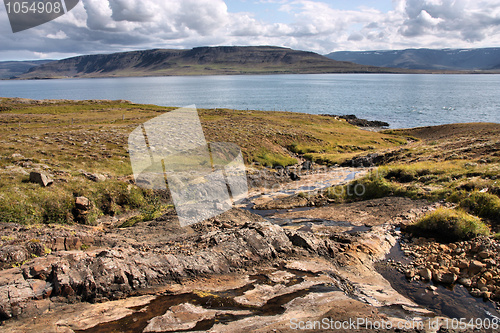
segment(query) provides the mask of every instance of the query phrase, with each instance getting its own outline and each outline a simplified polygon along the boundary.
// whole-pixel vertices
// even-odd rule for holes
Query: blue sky
[[[293,18],[289,15],[283,12],[279,12],[280,7],[287,2],[279,1],[234,0],[227,0],[225,2],[230,12],[252,12],[256,17],[269,22],[274,22],[278,21],[282,23],[289,23],[293,21]],[[380,0],[350,0],[348,1],[334,0],[321,1],[334,8],[342,10],[357,10],[364,7],[374,8],[384,12],[392,11],[392,1]]]
[[[323,54],[343,50],[379,50],[417,48],[459,48],[500,47],[500,0],[354,0],[347,1],[331,0],[124,0],[82,0],[71,12],[49,23],[18,33],[12,33],[4,6],[0,4],[0,60],[55,59],[79,55],[156,48],[191,48],[197,46],[238,45],[273,45],[316,52]]]

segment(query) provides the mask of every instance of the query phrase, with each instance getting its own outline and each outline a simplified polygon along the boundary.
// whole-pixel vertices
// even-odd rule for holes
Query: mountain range
[[[199,47],[188,50],[158,49],[107,54],[79,56],[47,63],[32,68],[25,73],[17,77],[23,79],[67,78],[84,77],[116,77],[141,76],[194,75],[266,74],[329,73],[387,73],[402,72],[398,69],[380,68],[373,66],[360,65],[350,62],[332,60],[316,53],[271,46],[222,46],[218,47]]]
[[[352,52],[348,51],[334,52],[325,56],[311,52],[271,46],[220,46],[216,47],[199,47],[187,50],[177,49],[157,49],[106,54],[86,55],[59,60],[21,61],[0,62],[0,79],[18,78],[23,79],[72,78],[85,77],[119,77],[142,76],[197,75],[273,74],[359,73],[446,73],[475,72],[500,73],[500,48],[466,49],[418,49]]]
[[[435,70],[500,71],[500,48],[479,48],[477,49],[417,49],[374,51],[342,51],[330,53],[325,57],[339,61],[347,61],[365,65],[408,69]]]

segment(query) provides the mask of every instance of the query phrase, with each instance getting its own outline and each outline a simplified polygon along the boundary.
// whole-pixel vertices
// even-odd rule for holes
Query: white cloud
[[[64,31],[60,30],[57,33],[53,34],[49,34],[48,33],[47,38],[52,39],[67,39],[68,37]]]
[[[257,45],[261,44],[283,46],[323,53],[340,50],[397,49],[411,47],[480,47],[500,45],[500,5],[497,0],[393,0],[393,10],[384,12],[363,6],[356,10],[341,10],[328,3],[318,0],[265,0],[253,1],[263,6],[274,4],[280,11],[278,17],[288,16],[287,22],[270,22],[260,18],[259,13],[243,12],[230,12],[224,0],[82,0],[70,13],[37,28],[14,34],[6,22],[0,23],[0,58],[10,57],[16,50],[20,54],[56,54],[83,54],[163,47],[168,48],[186,48],[205,45]],[[0,14],[6,17],[5,8],[0,5]]]

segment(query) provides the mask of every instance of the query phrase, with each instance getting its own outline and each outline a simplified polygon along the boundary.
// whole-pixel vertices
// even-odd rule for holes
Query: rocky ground
[[[444,319],[398,293],[387,280],[375,271],[373,264],[384,257],[396,243],[400,233],[394,226],[409,222],[438,205],[402,198],[384,198],[363,202],[314,208],[304,212],[288,211],[271,216],[272,223],[245,210],[234,209],[216,218],[187,228],[180,228],[173,211],[153,221],[136,223],[132,228],[115,228],[116,220],[94,227],[77,226],[28,228],[18,225],[3,225],[4,241],[13,243],[2,247],[2,259],[17,254],[23,262],[17,267],[2,270],[0,274],[1,314],[3,320],[2,332],[29,332],[37,330],[45,332],[155,332],[178,331],[244,332],[294,331],[293,325],[306,325],[332,317],[339,322],[362,317],[377,322],[406,325],[410,317],[428,325],[436,320],[442,323]],[[361,326],[345,331],[363,331],[367,326]]]
[[[453,331],[443,307],[466,308],[457,313],[466,317],[490,318],[485,312],[471,311],[473,301],[491,305],[500,298],[498,242],[492,237],[447,244],[405,233],[405,227],[439,206],[455,207],[444,195],[477,190],[498,195],[499,124],[470,124],[396,131],[387,134],[360,131],[330,117],[319,117],[310,125],[303,116],[224,110],[201,111],[206,137],[233,143],[236,136],[250,166],[248,170],[249,200],[220,216],[182,229],[173,208],[157,210],[162,214],[147,219],[137,206],[119,203],[120,198],[137,198],[130,170],[122,169],[127,156],[122,146],[128,130],[166,110],[150,106],[136,106],[123,102],[41,103],[42,110],[34,109],[34,101],[27,101],[29,109],[20,108],[2,115],[6,137],[1,137],[2,212],[5,223],[0,224],[0,332],[155,332],[186,331],[233,332],[289,332],[304,328],[310,331],[386,331],[388,322],[395,331]],[[381,164],[385,170],[383,185],[400,191],[361,201],[333,198],[323,189],[357,180]],[[91,225],[74,224],[99,201],[99,218]],[[451,301],[441,296],[463,286],[478,299],[455,299]],[[45,205],[25,205],[22,211],[11,210],[30,195],[39,193]],[[337,324],[365,318],[364,325],[335,328],[317,325],[331,319]],[[29,181],[32,172],[49,172],[53,184],[46,188],[39,185],[47,180]],[[48,212],[59,207],[61,224],[42,224]],[[420,164],[418,168],[393,172],[392,166]],[[306,160],[307,153],[312,161],[322,161],[334,167],[323,168]],[[89,108],[99,119],[90,119],[81,108]],[[12,223],[11,217],[25,216],[25,223]],[[63,121],[72,130],[56,131]],[[74,191],[85,184],[88,194]],[[387,326],[372,328],[366,321]],[[38,220],[30,220],[31,213],[39,213]],[[286,168],[290,159],[300,163]],[[32,149],[37,156],[23,156]],[[65,189],[67,198],[56,195]],[[416,294],[405,292],[416,287]],[[263,168],[269,162],[275,168]],[[110,195],[102,200],[103,191]],[[63,203],[71,203],[68,211]],[[337,134],[343,132],[341,143]]]
[[[404,265],[397,265],[406,275],[409,280],[418,280],[433,281],[440,284],[449,285],[460,284],[467,288],[473,296],[500,301],[500,272],[498,266],[500,259],[500,244],[495,240],[485,237],[477,238],[473,240],[446,244],[438,244],[433,239],[417,238],[410,238],[402,246],[402,250],[412,259],[411,263]]]
[[[46,331],[72,331],[89,329],[102,322],[114,321],[131,315],[131,308],[147,305],[152,299],[197,292],[197,297],[167,309],[165,313],[149,319],[145,331],[165,331],[195,328],[201,321],[231,315],[234,320],[208,327],[215,331],[230,331],[253,330],[286,329],[292,318],[310,319],[337,313],[340,309],[331,305],[339,302],[345,305],[341,311],[343,319],[356,314],[377,318],[392,318],[393,314],[383,310],[393,304],[419,309],[417,305],[399,296],[382,277],[374,275],[370,263],[380,258],[396,243],[388,225],[375,226],[370,232],[347,238],[339,234],[320,234],[284,228],[264,221],[258,216],[236,209],[216,219],[197,225],[190,230],[169,240],[160,241],[142,238],[141,228],[162,228],[164,232],[174,221],[169,219],[150,222],[151,226],[138,226],[135,232],[110,232],[117,243],[107,249],[61,251],[28,261],[20,267],[3,270],[1,274],[2,317],[18,317],[3,324],[6,332],[28,331],[43,326]],[[208,299],[219,300],[221,296],[211,294],[231,290],[222,300],[232,303],[232,311],[213,309],[201,301]],[[152,296],[120,301],[124,297],[145,294]],[[83,301],[84,306],[75,308],[71,303]],[[119,242],[131,239],[131,244]],[[376,291],[382,286],[384,292]],[[114,300],[119,303],[102,302]],[[105,316],[94,316],[102,312]]]

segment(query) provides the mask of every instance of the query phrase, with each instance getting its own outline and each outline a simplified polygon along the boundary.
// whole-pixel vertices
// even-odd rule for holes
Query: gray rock
[[[8,318],[23,315],[29,316],[31,313],[23,313],[24,305],[34,298],[42,298],[46,295],[63,297],[70,301],[77,300],[94,302],[118,299],[128,296],[135,290],[195,276],[211,274],[225,274],[239,268],[246,267],[277,258],[292,252],[292,244],[282,228],[268,222],[257,223],[251,222],[237,225],[230,229],[218,229],[212,232],[196,236],[192,241],[193,254],[189,255],[181,253],[160,253],[151,255],[130,247],[102,250],[65,252],[38,258],[26,264],[22,270],[10,271],[0,271],[0,317]],[[47,282],[45,286],[40,282],[32,280],[41,280]],[[68,245],[71,237],[66,237],[66,245]]]
[[[80,172],[88,179],[95,182],[103,182],[107,180],[107,178],[105,175],[97,173],[90,173],[83,171]]]
[[[53,180],[47,175],[43,173],[39,172],[31,172],[30,175],[30,182],[39,184],[40,185],[44,187],[46,187],[52,184],[53,182]]]
[[[310,161],[306,161],[302,163],[301,168],[303,170],[312,170],[312,162]]]
[[[89,199],[85,197],[77,197],[75,200],[75,205],[77,209],[85,210],[89,209],[91,204]]]

